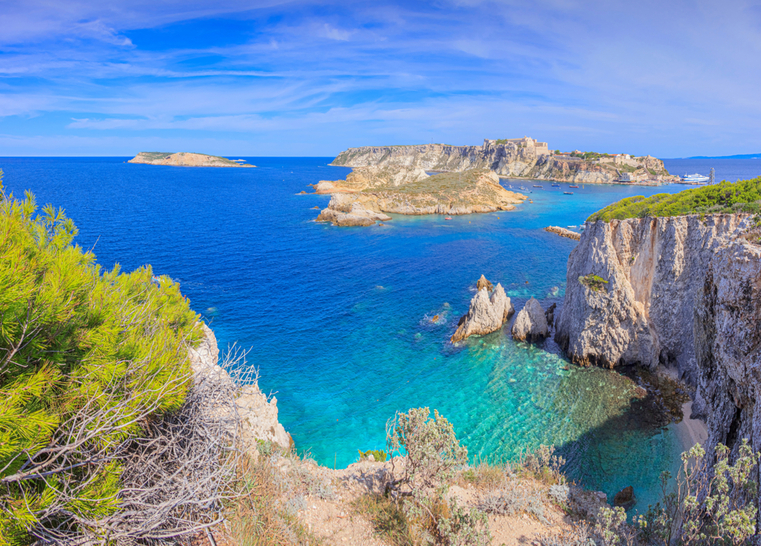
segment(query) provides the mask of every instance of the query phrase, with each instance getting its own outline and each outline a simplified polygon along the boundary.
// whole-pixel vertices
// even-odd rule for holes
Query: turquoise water
[[[506,460],[540,444],[555,444],[568,460],[567,472],[574,479],[612,495],[624,486],[634,485],[642,506],[655,500],[658,476],[663,469],[673,469],[682,448],[671,428],[653,428],[634,399],[634,384],[613,371],[570,367],[551,339],[538,346],[512,342],[508,329],[452,347],[448,341],[475,290],[475,281],[481,274],[504,285],[517,310],[533,295],[545,306],[563,301],[566,261],[576,242],[541,231],[546,225],[579,226],[590,213],[624,196],[681,191],[685,186],[660,187],[586,186],[564,196],[568,188],[533,190],[529,202],[512,212],[457,217],[447,222],[440,216],[396,217],[383,228],[337,228],[312,221],[330,197],[296,194],[318,180],[342,178],[350,169],[327,167],[330,158],[248,158],[258,169],[192,169],[125,164],[125,158],[0,158],[6,188],[18,193],[30,188],[40,200],[64,207],[80,228],[79,245],[94,248],[101,264],[132,269],[146,263],[180,281],[194,308],[212,324],[222,348],[234,342],[249,350],[247,363],[260,369],[262,389],[277,395],[280,419],[300,449],[307,450],[322,464],[344,466],[356,460],[358,449],[383,448],[386,419],[416,405],[434,407],[451,420],[473,459]],[[742,161],[715,167],[719,178],[755,176],[758,162]],[[680,163],[675,172],[699,170]]]

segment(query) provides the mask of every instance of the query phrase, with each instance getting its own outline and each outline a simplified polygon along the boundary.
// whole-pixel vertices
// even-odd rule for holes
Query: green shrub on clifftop
[[[750,180],[739,181],[734,183],[726,182],[683,191],[675,194],[656,194],[648,198],[637,196],[626,198],[610,205],[591,215],[586,221],[602,220],[607,222],[614,219],[622,220],[627,218],[666,217],[700,213],[735,213],[739,212],[756,213],[761,212],[761,177]]]
[[[72,221],[49,205],[39,211],[31,193],[21,201],[3,193],[0,173],[0,545],[25,544],[31,536],[54,538],[53,528],[79,528],[118,510],[121,467],[118,456],[152,419],[182,406],[191,379],[187,352],[188,344],[200,339],[197,317],[179,291],[179,287],[168,278],[155,279],[149,265],[126,275],[118,267],[103,273],[93,254],[71,244],[77,231]]]

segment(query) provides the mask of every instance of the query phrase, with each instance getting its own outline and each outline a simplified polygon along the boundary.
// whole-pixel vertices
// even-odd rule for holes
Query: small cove
[[[449,222],[438,216],[414,217],[395,216],[385,227],[341,229],[314,223],[315,206],[325,207],[330,196],[295,195],[320,180],[342,178],[350,169],[326,166],[331,158],[248,158],[258,169],[192,169],[125,164],[126,158],[0,158],[5,187],[18,195],[30,188],[41,203],[64,207],[80,229],[77,244],[94,250],[104,268],[118,263],[129,270],[151,262],[157,274],[167,274],[180,281],[193,307],[211,323],[222,347],[235,342],[248,351],[248,363],[260,369],[262,389],[277,395],[281,421],[300,447],[322,464],[346,466],[357,459],[357,449],[383,448],[385,422],[395,411],[423,405],[435,408],[451,420],[474,460],[510,460],[523,449],[554,443],[567,459],[570,477],[611,496],[626,485],[634,485],[641,510],[654,501],[661,470],[675,470],[685,440],[684,425],[654,427],[638,405],[633,381],[612,371],[571,367],[551,339],[539,345],[513,343],[508,329],[454,346],[447,342],[475,290],[475,281],[483,272],[492,282],[501,282],[518,310],[531,295],[546,306],[563,301],[566,261],[576,242],[541,231],[546,225],[579,226],[590,213],[625,196],[681,191],[687,187],[584,186],[565,196],[568,187],[532,189],[531,201],[511,212],[455,217]],[[697,170],[682,162],[674,172]],[[730,179],[717,167],[717,177]]]

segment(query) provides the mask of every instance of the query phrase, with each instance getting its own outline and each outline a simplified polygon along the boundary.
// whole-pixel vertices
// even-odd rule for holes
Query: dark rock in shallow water
[[[614,500],[613,502],[614,506],[620,506],[628,510],[636,504],[636,498],[634,497],[633,486],[628,486],[620,491],[614,496]]]
[[[557,306],[554,302],[545,312],[545,315],[548,326],[548,328],[552,328],[554,321],[554,313]]]

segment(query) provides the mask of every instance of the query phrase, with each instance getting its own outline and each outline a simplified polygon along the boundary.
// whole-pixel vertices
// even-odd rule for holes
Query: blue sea
[[[588,185],[567,196],[568,187],[532,189],[527,202],[511,212],[456,217],[446,222],[442,216],[396,217],[381,228],[338,228],[313,222],[330,197],[298,194],[320,180],[344,178],[351,169],[327,166],[332,158],[247,158],[257,169],[182,168],[128,164],[125,158],[0,158],[6,192],[33,191],[39,203],[63,207],[79,228],[78,245],[94,251],[104,268],[119,263],[127,271],[146,264],[180,282],[194,309],[210,323],[223,350],[234,343],[248,351],[247,365],[259,368],[261,388],[277,397],[280,419],[300,450],[309,452],[320,463],[341,468],[357,460],[357,450],[384,448],[385,422],[397,412],[422,405],[437,409],[453,423],[472,460],[507,461],[542,444],[553,444],[569,460],[566,469],[571,478],[612,495],[625,486],[634,485],[641,510],[656,499],[659,472],[676,468],[683,447],[673,426],[654,429],[633,399],[635,385],[627,378],[610,370],[578,368],[569,364],[551,339],[539,345],[512,342],[508,329],[455,346],[448,341],[474,293],[480,274],[503,285],[518,311],[531,295],[546,306],[562,303],[566,280],[566,261],[576,242],[542,231],[548,225],[579,227],[591,213],[622,197],[685,190],[688,186],[642,187]],[[675,175],[716,169],[717,179],[737,180],[761,175],[761,160],[666,160],[666,165]]]

